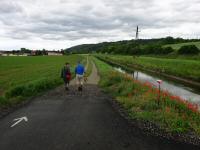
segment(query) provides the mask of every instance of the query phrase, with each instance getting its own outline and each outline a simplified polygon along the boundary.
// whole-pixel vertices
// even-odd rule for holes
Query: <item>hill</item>
[[[166,50],[169,54],[172,50],[166,48],[167,45],[184,43],[193,42],[197,42],[197,40],[200,44],[200,41],[196,39],[192,39],[188,40],[180,38],[166,37],[167,38],[153,39],[147,39],[131,40],[112,42],[106,42],[95,44],[86,44],[75,46],[64,50],[68,53],[89,53],[94,51],[97,52],[107,53],[118,54],[166,54]]]
[[[176,50],[180,49],[180,47],[187,45],[194,45],[198,47],[200,50],[200,41],[196,41],[198,42],[188,42],[184,43],[172,44],[168,44],[163,47],[171,47]]]

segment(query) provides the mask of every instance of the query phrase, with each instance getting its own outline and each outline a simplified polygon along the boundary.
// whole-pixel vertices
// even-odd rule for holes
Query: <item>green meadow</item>
[[[62,83],[60,76],[61,69],[67,61],[71,64],[72,70],[73,72],[73,66],[74,67],[78,60],[83,60],[84,57],[79,55],[71,55],[67,56],[47,56],[13,57],[0,57],[0,96],[1,96],[0,100],[0,104],[3,105],[9,105],[13,103],[15,100],[17,104],[23,98],[33,96],[40,92],[44,91],[57,86],[58,85]]]

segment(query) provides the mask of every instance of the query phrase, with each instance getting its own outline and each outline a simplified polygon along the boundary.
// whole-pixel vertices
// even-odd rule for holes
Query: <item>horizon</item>
[[[104,41],[97,43],[83,43],[76,45],[65,48],[57,49],[47,49],[43,48],[39,49],[30,49],[26,47],[22,47],[18,49],[12,49],[8,50],[8,49],[6,50],[0,49],[0,52],[5,51],[20,51],[21,48],[25,48],[31,51],[42,51],[44,49],[46,51],[60,51],[71,48],[81,45],[85,45],[89,44],[87,45],[93,44],[97,44],[104,43],[109,42],[107,43],[112,42],[127,41],[135,40],[137,39],[127,39],[129,40],[125,40],[111,41]],[[147,39],[141,38],[137,40],[149,40],[159,39],[163,39],[168,37],[172,37],[170,36],[165,36],[167,37],[153,38],[147,38],[149,39],[145,38]],[[193,38],[189,38],[191,39],[188,38],[174,37],[171,38],[175,39],[179,39],[178,38],[186,40],[200,40],[200,38],[195,38],[197,39]],[[176,44],[175,42],[174,44]]]
[[[93,44],[105,42],[113,42],[134,39],[136,27],[138,24],[140,32],[139,39],[145,39],[158,38],[170,36],[176,38],[178,37],[186,39],[200,39],[200,0],[191,0],[187,1],[181,0],[176,1],[170,0],[159,1],[159,0],[148,0],[143,1],[137,0],[126,0],[122,1],[118,0],[94,0],[90,2],[83,0],[20,0],[16,1],[8,0],[1,0],[0,19],[0,41],[0,50],[6,50],[19,49],[22,47],[29,49],[47,49],[49,50],[69,48],[77,45],[88,44]]]

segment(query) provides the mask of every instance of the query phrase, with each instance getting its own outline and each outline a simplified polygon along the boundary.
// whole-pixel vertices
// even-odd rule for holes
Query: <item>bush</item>
[[[0,105],[7,105],[8,103],[9,102],[5,99],[6,98],[1,96],[0,99]]]
[[[199,49],[194,45],[186,45],[184,46],[183,46],[178,50],[178,54],[182,54],[189,55],[198,54],[199,53]]]
[[[166,47],[164,48],[160,45],[152,44],[147,46],[142,50],[141,54],[156,54],[154,55],[167,54],[172,53],[174,50],[170,47]]]
[[[10,91],[6,92],[5,96],[7,97],[5,98],[9,98],[17,96],[22,95],[25,88],[25,86],[23,85],[19,86],[17,86],[11,89]]]
[[[164,48],[163,49],[162,54],[169,54],[175,51],[174,50],[172,47],[166,47]]]

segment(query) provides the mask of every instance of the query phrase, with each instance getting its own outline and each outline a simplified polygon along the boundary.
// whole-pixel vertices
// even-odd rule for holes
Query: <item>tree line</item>
[[[176,44],[190,42],[196,42],[200,40],[194,39],[184,39],[180,38],[166,37],[167,38],[153,39],[146,39],[132,40],[113,42],[106,42],[95,44],[88,44],[80,45],[66,49],[65,50],[68,54],[69,52],[74,53],[89,53],[93,52],[115,54],[121,54],[140,55],[146,55],[151,54],[160,55],[164,55],[172,53],[176,52],[175,51],[172,47],[164,47],[164,45],[172,44]],[[184,46],[178,50],[177,54],[195,54],[199,53],[199,52],[198,48],[194,45],[187,45],[189,46]]]
[[[44,49],[40,50],[31,50],[26,48],[22,48],[19,50],[13,50],[8,52],[8,53],[18,55],[26,54],[31,55],[37,56],[48,55],[48,53],[49,51]],[[62,48],[59,52],[61,52],[62,54],[66,54],[68,53],[64,50]],[[50,51],[53,52],[57,52],[59,51]]]

